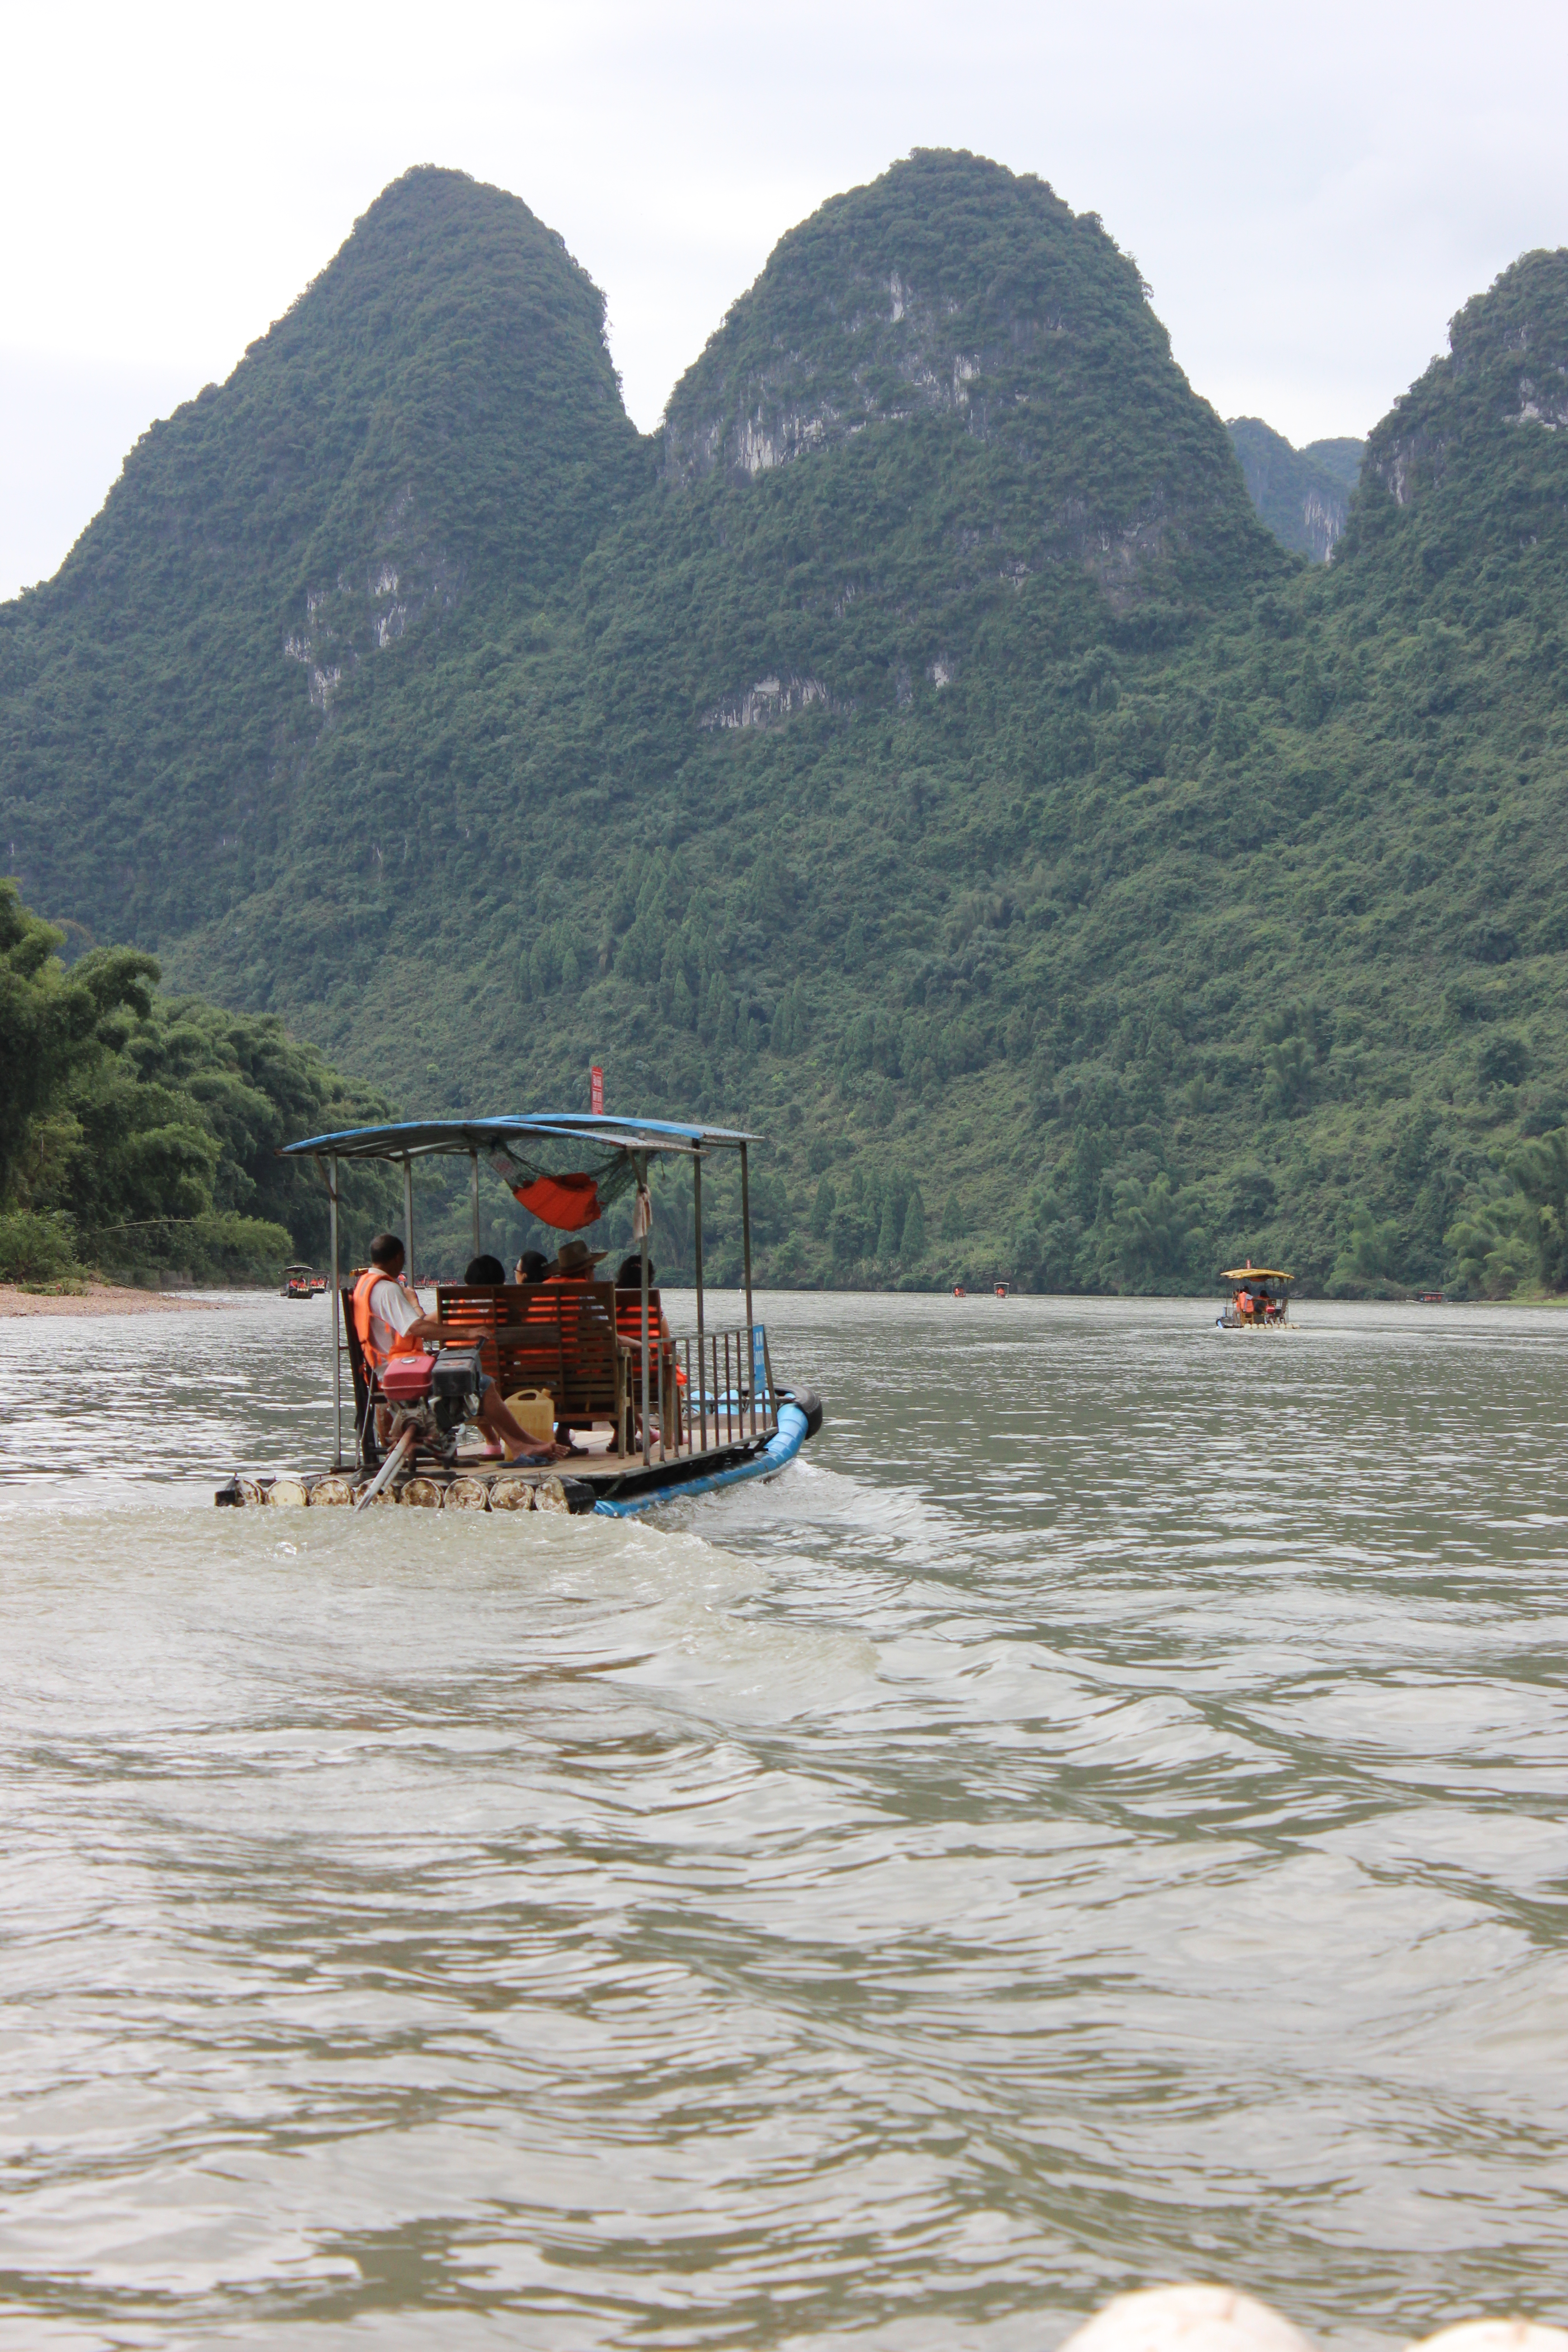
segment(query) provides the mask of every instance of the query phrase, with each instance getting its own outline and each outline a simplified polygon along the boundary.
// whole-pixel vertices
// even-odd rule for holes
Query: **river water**
[[[1303,1307],[1295,1338],[1224,1338],[1202,1303],[794,1297],[765,1301],[775,1367],[823,1393],[823,1433],[779,1480],[626,1525],[537,1516],[215,1512],[210,1489],[236,1464],[320,1463],[326,1435],[325,1305],[0,1326],[0,1789],[5,1809],[0,1961],[0,2347],[880,2347],[888,2352],[1044,2352],[1111,2292],[1169,2276],[1214,2275],[1260,2294],[1327,2344],[1375,2347],[1486,2308],[1568,2319],[1568,1743],[1563,1321],[1542,1310]]]

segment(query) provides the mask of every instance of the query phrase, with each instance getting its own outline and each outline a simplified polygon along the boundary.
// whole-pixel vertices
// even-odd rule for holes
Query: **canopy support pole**
[[[477,1150],[470,1150],[470,1181],[472,1221],[472,1243],[473,1255],[478,1256],[480,1253],[480,1224]]]
[[[696,1301],[698,1383],[698,1402],[700,1446],[706,1448],[706,1380],[704,1350],[704,1313],[701,1173],[701,1155],[700,1145],[693,1156],[694,1258]],[[692,1400],[688,1396],[689,1417]]]
[[[330,1234],[331,1274],[331,1326],[332,1336],[334,1423],[334,1472],[342,1470],[342,1341],[339,1332],[343,1311],[341,1293],[339,1203],[339,1165],[336,1154],[329,1156]]]
[[[416,1279],[412,1171],[412,1158],[405,1153],[404,1160],[405,1223],[405,1257],[406,1276],[411,1288],[415,1286]]]
[[[756,1408],[755,1381],[752,1369],[754,1358],[752,1247],[749,1208],[748,1146],[743,1140],[739,1147],[740,1156],[747,1349],[746,1372],[750,1389],[752,1435],[756,1434]]]
[[[640,1286],[641,1290],[641,1389],[642,1456],[646,1466],[650,1461],[649,1414],[649,1286],[648,1233],[646,1223],[641,1237]],[[638,1154],[635,1161],[639,1196],[645,1192],[647,1184],[647,1154]]]

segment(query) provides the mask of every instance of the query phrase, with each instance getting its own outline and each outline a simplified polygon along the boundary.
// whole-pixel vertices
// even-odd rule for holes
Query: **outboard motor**
[[[486,1384],[479,1346],[449,1347],[438,1355],[421,1352],[393,1357],[380,1375],[381,1395],[395,1408],[394,1438],[412,1425],[419,1430],[422,1441],[439,1455],[449,1458],[455,1449],[456,1431],[477,1416]]]
[[[431,1381],[431,1402],[436,1428],[445,1435],[477,1416],[486,1385],[480,1349],[478,1346],[447,1347],[435,1360]]]

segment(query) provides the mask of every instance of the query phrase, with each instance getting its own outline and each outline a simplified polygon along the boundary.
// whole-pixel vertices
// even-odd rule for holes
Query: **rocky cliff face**
[[[287,660],[300,664],[307,673],[310,702],[325,716],[349,677],[363,659],[389,650],[414,630],[455,610],[463,591],[467,569],[419,524],[412,488],[395,500],[376,535],[377,551],[356,570],[340,570],[335,578],[305,587],[302,619],[284,635],[282,651]]]
[[[1568,247],[1527,253],[1500,275],[1488,293],[1473,298],[1449,324],[1449,348],[1396,403],[1369,440],[1365,471],[1400,507],[1409,507],[1424,491],[1440,487],[1464,450],[1496,445],[1500,435],[1534,431],[1553,436],[1568,425]]]
[[[935,428],[994,453],[1017,483],[1027,522],[999,560],[1012,584],[1064,562],[1083,569],[1118,611],[1168,587],[1173,566],[1205,567],[1221,540],[1247,532],[1247,510],[1218,421],[1181,377],[1136,268],[1091,213],[1076,216],[1045,183],[964,154],[920,151],[869,186],[834,199],[783,241],[671,396],[663,437],[663,472],[671,488],[687,490],[713,480],[742,486],[854,444],[868,434]]]
[[[1363,444],[1344,440],[1311,444],[1300,450],[1258,418],[1231,419],[1226,427],[1257,513],[1285,547],[1317,562],[1329,562],[1348,521],[1351,495],[1359,473]]]
[[[690,482],[719,468],[745,480],[814,451],[841,445],[873,421],[900,422],[924,412],[956,416],[984,436],[1001,402],[1015,405],[1021,394],[1009,378],[1022,352],[1040,335],[1065,332],[1060,316],[992,321],[989,340],[974,340],[982,324],[951,294],[934,294],[908,281],[894,265],[882,282],[856,272],[857,283],[830,306],[828,331],[816,348],[805,337],[760,356],[744,348],[721,354],[704,378],[685,381],[671,404],[665,441],[665,471],[674,483]]]

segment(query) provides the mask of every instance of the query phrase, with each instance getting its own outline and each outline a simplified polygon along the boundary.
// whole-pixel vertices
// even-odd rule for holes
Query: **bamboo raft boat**
[[[822,1406],[811,1391],[780,1385],[752,1297],[748,1133],[686,1123],[554,1113],[463,1120],[410,1121],[316,1137],[281,1147],[280,1158],[315,1160],[328,1192],[331,1228],[334,1445],[332,1462],[312,1474],[234,1472],[215,1495],[219,1506],[540,1509],[623,1516],[674,1497],[709,1493],[781,1471],[821,1425]],[[475,1253],[479,1254],[480,1158],[526,1208],[563,1232],[579,1229],[635,1187],[642,1279],[628,1290],[584,1277],[525,1284],[436,1286],[443,1342],[427,1356],[395,1358],[378,1373],[362,1344],[340,1255],[340,1174],[343,1165],[375,1160],[402,1166],[405,1263],[413,1265],[415,1163],[440,1155],[468,1158]],[[696,1332],[672,1339],[648,1274],[649,1174],[658,1166],[686,1166],[692,1181]],[[706,1320],[702,1247],[702,1169],[719,1153],[738,1158],[746,1322],[713,1328]],[[467,1429],[490,1381],[510,1403],[542,1408],[552,1427],[571,1431],[572,1453],[558,1464],[503,1464],[476,1446]]]

